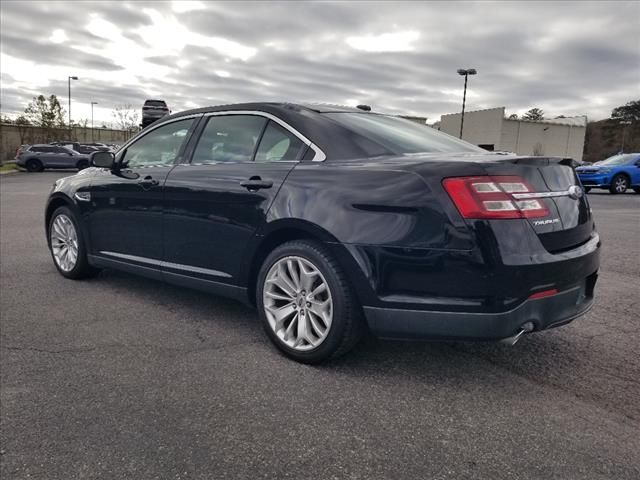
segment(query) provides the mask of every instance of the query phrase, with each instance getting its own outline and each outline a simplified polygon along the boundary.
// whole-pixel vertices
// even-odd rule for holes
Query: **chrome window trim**
[[[310,140],[293,127],[278,117],[272,114],[266,112],[254,110],[229,110],[227,111],[222,111],[208,112],[204,113],[204,117],[234,115],[248,115],[261,116],[271,120],[280,125],[294,135],[310,148],[314,151],[314,157],[310,160],[317,163],[326,160],[326,156],[322,150]],[[291,161],[282,161],[285,162],[298,162],[296,159]]]

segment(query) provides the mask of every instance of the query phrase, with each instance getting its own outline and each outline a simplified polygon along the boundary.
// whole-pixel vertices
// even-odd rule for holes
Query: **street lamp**
[[[92,100],[91,105],[91,126],[92,138],[92,142],[95,142],[94,137],[94,105],[96,105],[99,103],[97,102],[93,102]]]
[[[71,90],[70,83],[71,85],[71,80],[78,80],[78,76],[69,76],[68,79],[68,111],[69,123],[70,133],[71,131],[72,126],[71,119]]]
[[[465,108],[466,98],[467,83],[468,79],[468,75],[476,75],[477,71],[472,68],[468,69],[458,69],[457,72],[460,75],[465,77],[464,88],[462,108],[461,119],[460,131],[459,138],[462,139]]]

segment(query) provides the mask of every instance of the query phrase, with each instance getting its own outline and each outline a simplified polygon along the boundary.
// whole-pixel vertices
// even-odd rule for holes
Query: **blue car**
[[[632,188],[636,193],[640,193],[640,153],[630,153],[628,154],[618,154],[599,162],[589,165],[584,165],[576,168],[576,171],[582,184],[587,192],[592,188],[599,188],[608,189],[613,194],[625,193],[628,188]]]

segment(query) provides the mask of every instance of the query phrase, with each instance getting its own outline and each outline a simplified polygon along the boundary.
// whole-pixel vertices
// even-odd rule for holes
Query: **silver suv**
[[[21,147],[17,150],[15,159],[18,166],[24,167],[30,172],[38,172],[42,171],[46,168],[74,168],[81,170],[90,166],[89,155],[80,154],[69,148],[61,146],[46,144],[37,144]]]

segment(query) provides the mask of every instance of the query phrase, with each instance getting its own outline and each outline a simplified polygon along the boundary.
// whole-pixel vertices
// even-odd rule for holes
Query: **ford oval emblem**
[[[574,185],[569,187],[568,192],[570,198],[574,199],[578,199],[582,197],[583,195],[583,190],[580,186]]]

